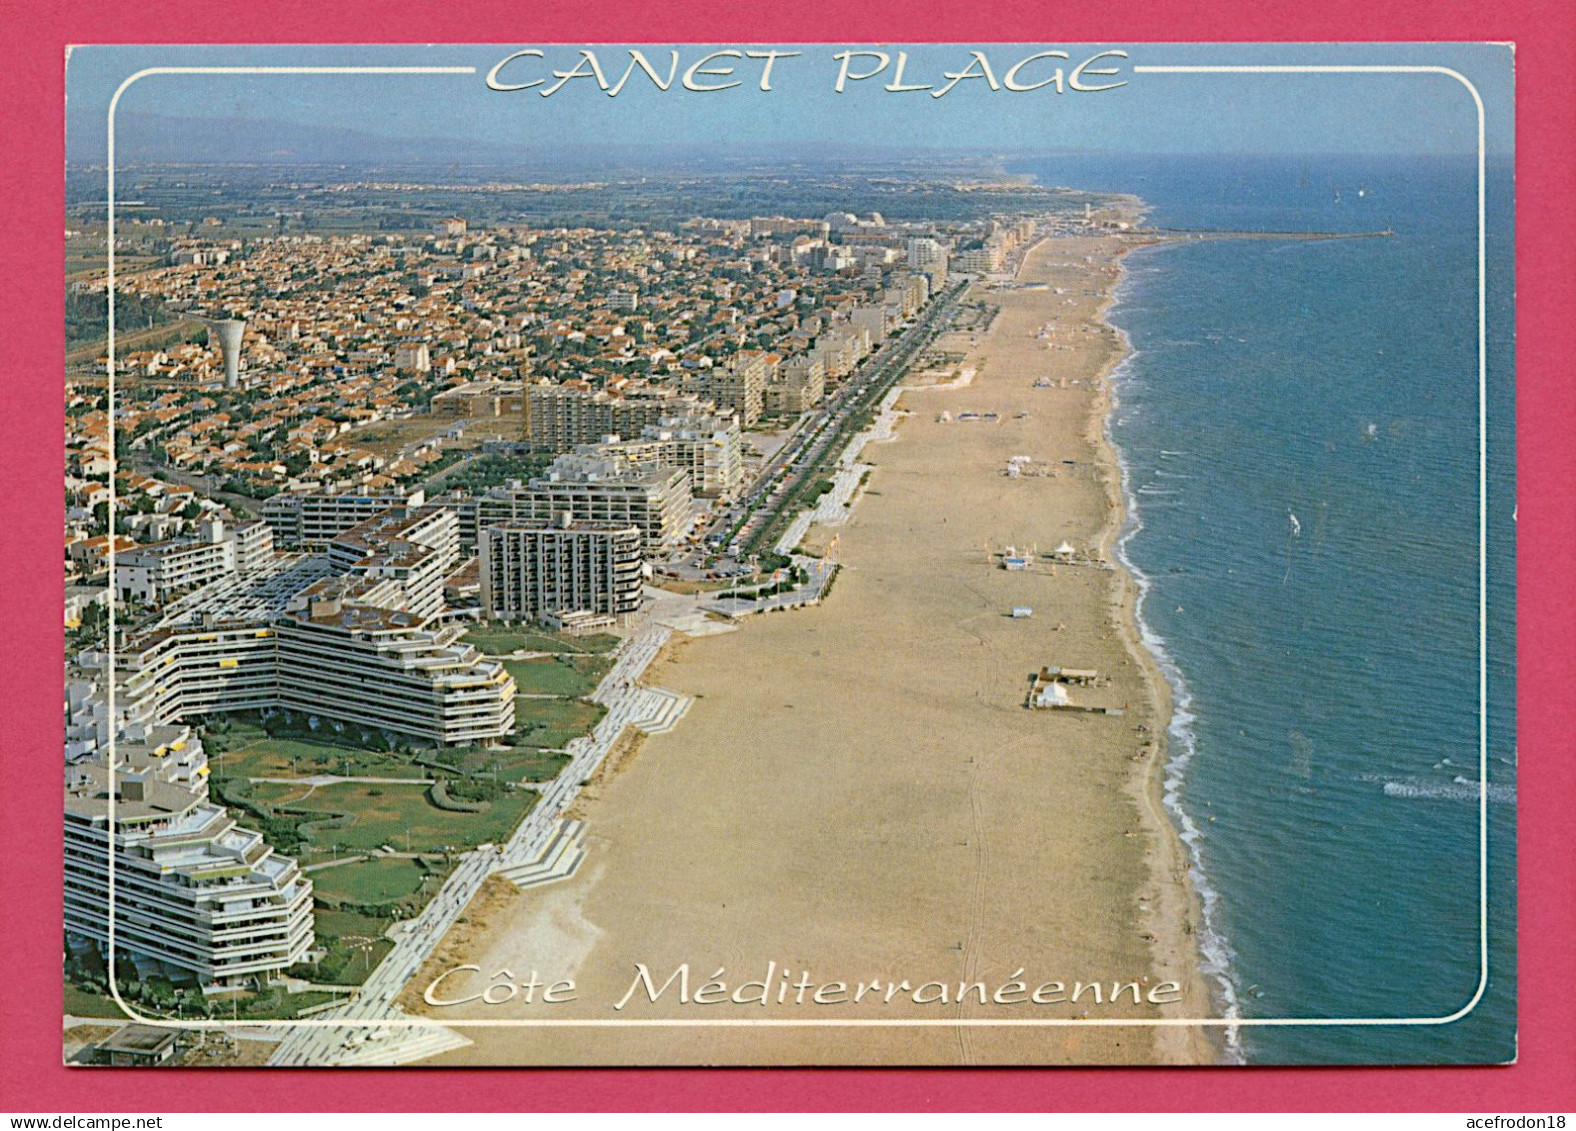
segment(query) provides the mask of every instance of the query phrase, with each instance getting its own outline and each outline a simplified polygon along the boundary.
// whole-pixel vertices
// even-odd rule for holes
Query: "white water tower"
[[[222,353],[225,373],[225,387],[231,389],[239,388],[239,357],[245,322],[239,319],[223,319],[221,320],[204,320],[209,332],[209,345],[213,344],[216,337]]]

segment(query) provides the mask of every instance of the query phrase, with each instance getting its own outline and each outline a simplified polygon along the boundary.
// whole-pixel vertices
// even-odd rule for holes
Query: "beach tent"
[[[1068,707],[1070,701],[1065,686],[1058,682],[1052,681],[1042,684],[1037,690],[1034,700],[1034,706],[1038,708]]]

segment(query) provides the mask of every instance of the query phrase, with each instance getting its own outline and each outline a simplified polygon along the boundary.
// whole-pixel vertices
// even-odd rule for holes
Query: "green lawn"
[[[76,1016],[102,1018],[113,1018],[125,1021],[129,1020],[126,1014],[109,996],[92,993],[68,982],[64,987],[64,1013]]]
[[[420,891],[427,879],[428,873],[415,860],[384,857],[317,871],[310,875],[317,897],[329,903],[374,904],[393,902]],[[378,920],[366,920],[374,924]]]
[[[318,788],[300,807],[289,810],[289,816],[321,813],[325,820],[340,812],[352,815],[349,825],[310,824],[303,829],[318,852],[336,844],[354,851],[371,851],[386,845],[401,850],[434,852],[448,845],[465,848],[506,839],[534,803],[535,795],[525,791],[502,794],[483,813],[465,813],[439,809],[428,800],[426,786],[414,785],[340,783]]]
[[[534,747],[514,747],[503,753],[502,757],[495,759],[495,770],[501,780],[540,782],[553,780],[569,760],[570,756]]]
[[[552,749],[563,748],[571,739],[588,734],[605,713],[605,707],[567,699],[551,700],[516,698],[516,738],[526,745]]]
[[[267,782],[256,782],[245,787],[247,799],[267,806],[274,807],[301,800],[311,792],[310,787],[302,784],[290,784]]]
[[[567,757],[550,751],[589,731],[606,711],[576,698],[591,691],[611,664],[611,658],[593,653],[570,655],[559,649],[567,660],[517,661],[509,664],[528,692],[558,697],[516,700],[520,746],[464,750],[446,769],[416,764],[415,757],[436,760],[431,749],[400,753],[359,748],[355,736],[322,735],[269,737],[254,716],[231,717],[215,737],[228,751],[213,756],[215,779],[237,803],[243,799],[268,815],[248,814],[242,821],[292,837],[290,853],[306,865],[331,860],[335,854],[372,854],[383,847],[429,853],[465,851],[480,844],[507,840],[539,797],[530,790],[503,791],[480,813],[449,811],[432,804],[423,780],[455,773],[472,780],[494,778],[501,783],[550,780],[562,769]],[[414,915],[441,883],[414,859],[375,857],[311,873],[317,897],[316,930],[327,953],[321,962],[296,971],[316,982],[341,985],[358,985],[393,946],[383,935],[390,920],[337,909],[329,905],[382,906],[392,914]],[[343,782],[313,788],[291,781],[252,782],[251,778],[302,778],[319,774],[400,779],[375,783]],[[552,644],[555,638],[532,633],[532,644]],[[299,1008],[293,1000],[269,1008]]]
[[[356,941],[382,939],[389,924],[384,919],[362,915],[357,912],[327,909],[318,909],[315,914],[315,930],[320,940],[337,939]],[[331,874],[333,868],[312,874],[314,878]]]
[[[290,777],[332,773],[341,775],[422,779],[430,775],[426,770],[412,764],[408,756],[390,752],[372,751],[348,745],[302,738],[268,738],[259,730],[255,739],[247,732],[238,740],[234,732],[223,737],[230,749],[212,758],[215,775],[228,778]]]
[[[365,916],[357,912],[327,908],[319,904],[315,910],[315,928],[318,944],[328,952],[321,962],[296,972],[314,982],[339,985],[359,985],[394,946],[384,933],[390,924],[390,919]],[[335,897],[360,902],[351,893],[359,894],[356,883],[351,881],[343,885],[346,892]],[[336,868],[313,874],[315,879],[331,876]],[[347,865],[345,870],[360,870],[364,865]],[[380,870],[387,861],[373,865]]]
[[[469,629],[463,639],[487,654],[497,656],[521,650],[563,653],[587,653],[596,654],[609,652],[617,645],[619,638],[611,635],[598,634],[576,637],[535,630],[515,629],[488,625]]]
[[[495,774],[498,781],[503,782],[524,780],[534,782],[552,779],[568,760],[567,756],[543,750],[535,746],[517,746],[488,750],[468,749],[455,768],[469,778],[492,778]]]
[[[577,657],[569,662],[553,659],[514,661],[505,661],[505,667],[516,680],[520,694],[541,695],[555,695],[570,698],[579,698],[590,694],[612,665],[606,659],[598,657]]]
[[[392,941],[382,938],[368,942],[321,938],[320,943],[328,950],[322,961],[299,972],[310,980],[322,984],[353,986],[361,984],[393,947]],[[318,910],[318,919],[341,912]]]

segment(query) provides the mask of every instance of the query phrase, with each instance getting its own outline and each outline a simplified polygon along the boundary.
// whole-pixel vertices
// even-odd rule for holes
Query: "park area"
[[[430,748],[302,717],[241,715],[213,717],[205,728],[214,797],[229,806],[244,825],[261,830],[276,850],[297,860],[314,885],[317,936],[323,957],[291,972],[319,986],[358,985],[392,946],[385,933],[393,922],[414,916],[437,891],[460,855],[482,844],[506,842],[537,801],[535,784],[552,780],[569,760],[562,748],[591,730],[606,711],[588,698],[612,665],[616,636],[567,637],[534,629],[477,626],[465,638],[487,654],[501,659],[518,683],[516,729],[505,743],[491,747]]]
[[[606,657],[559,655],[555,657],[505,661],[505,666],[517,683],[517,693],[522,696],[547,696],[565,698],[580,698],[590,695],[612,664]]]
[[[618,645],[618,637],[607,634],[591,634],[577,637],[526,628],[511,628],[503,625],[483,624],[470,629],[465,633],[464,640],[490,656],[507,657],[517,652],[567,653],[572,654],[607,654]]]

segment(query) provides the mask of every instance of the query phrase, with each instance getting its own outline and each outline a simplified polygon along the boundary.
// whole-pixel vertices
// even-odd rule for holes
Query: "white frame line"
[[[1453,1023],[1469,1015],[1483,999],[1489,976],[1488,889],[1487,506],[1485,159],[1485,109],[1480,93],[1471,81],[1453,68],[1431,65],[1134,65],[1133,74],[1417,74],[1446,76],[1462,84],[1473,97],[1477,118],[1479,530],[1479,861],[1479,980],[1474,994],[1460,1009],[1440,1017],[1372,1018],[993,1018],[842,1019],[734,1018],[439,1019],[418,1017],[358,1020],[354,1018],[238,1021],[173,1019],[142,1016],[123,1001],[115,981],[115,731],[115,604],[114,599],[116,476],[118,468],[114,453],[116,392],[115,261],[115,116],[121,96],[134,83],[152,75],[236,75],[475,74],[478,68],[465,66],[295,67],[150,67],[132,74],[116,89],[108,110],[107,193],[108,410],[110,441],[108,656],[109,763],[108,846],[108,966],[110,995],[129,1019],[143,1024],[182,1029],[274,1028],[385,1028],[716,1027],[1018,1027],[1022,1026],[1159,1027],[1256,1027],[1435,1026]]]

